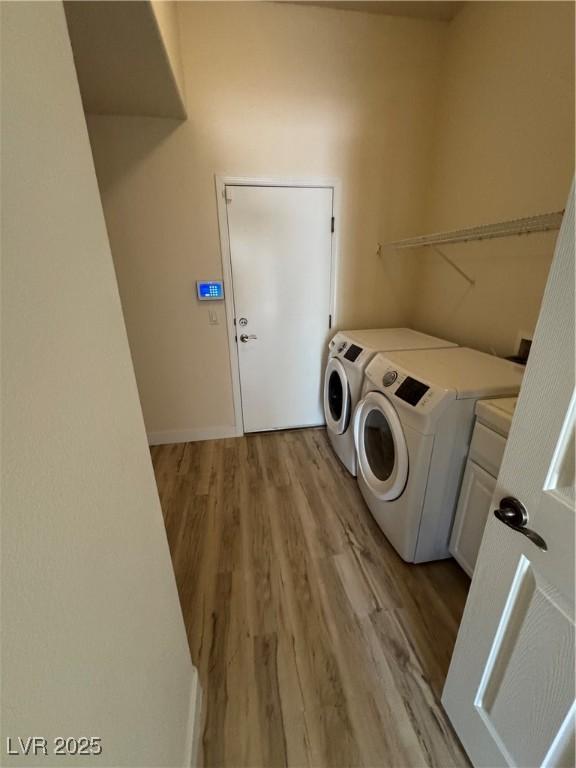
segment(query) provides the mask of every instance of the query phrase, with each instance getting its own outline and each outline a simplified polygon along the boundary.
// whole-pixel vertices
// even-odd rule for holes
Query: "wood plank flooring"
[[[410,567],[398,557],[368,513],[355,483],[332,453],[323,428],[252,435],[236,439],[153,447],[152,455],[193,662],[199,671],[204,697],[202,759],[205,766],[253,767],[300,766],[394,766],[465,766],[470,765],[443,712],[439,699],[468,589],[468,579],[452,560]]]

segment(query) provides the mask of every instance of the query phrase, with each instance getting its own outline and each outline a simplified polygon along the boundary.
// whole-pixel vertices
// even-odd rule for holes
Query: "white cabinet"
[[[450,551],[454,557],[467,574],[471,577],[473,572],[492,498],[496,483],[496,479],[472,460],[468,460],[465,471],[450,542]]]
[[[490,510],[497,477],[504,453],[507,438],[517,398],[504,398],[477,402],[476,419],[452,531],[449,548],[452,555],[471,578],[473,573],[485,526]]]

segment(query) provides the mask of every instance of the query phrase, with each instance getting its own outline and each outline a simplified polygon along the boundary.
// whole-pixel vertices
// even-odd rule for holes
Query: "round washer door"
[[[378,392],[369,392],[357,406],[354,423],[354,437],[359,467],[363,477],[372,492],[378,500],[389,501],[399,498],[405,487],[408,475],[408,451],[400,420],[393,406],[385,396]]]
[[[350,418],[350,395],[346,372],[340,361],[336,358],[330,358],[327,365],[324,383],[324,405],[325,417],[328,428],[336,434],[343,434],[348,427]]]

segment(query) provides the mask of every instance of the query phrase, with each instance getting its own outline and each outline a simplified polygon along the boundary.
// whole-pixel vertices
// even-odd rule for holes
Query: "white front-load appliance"
[[[373,516],[390,542],[406,562],[422,562],[450,557],[449,541],[456,503],[473,427],[475,403],[479,399],[517,395],[520,388],[524,368],[511,362],[467,348],[448,348],[380,354],[375,356],[366,369],[361,399],[354,414],[354,436],[358,459],[358,483],[363,496]]]
[[[451,342],[421,333],[408,328],[388,328],[338,332],[329,343],[329,356],[324,379],[324,408],[328,437],[336,454],[351,474],[356,475],[357,469],[352,423],[352,416],[356,405],[360,397],[364,373],[367,365],[377,352],[416,349],[424,349],[457,346]]]

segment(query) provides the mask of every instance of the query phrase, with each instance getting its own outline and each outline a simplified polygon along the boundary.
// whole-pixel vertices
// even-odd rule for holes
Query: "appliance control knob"
[[[389,370],[383,377],[382,382],[385,387],[391,386],[396,380],[398,376],[398,372],[394,370]]]
[[[339,346],[337,352],[340,353],[346,348],[346,342],[342,342]]]

